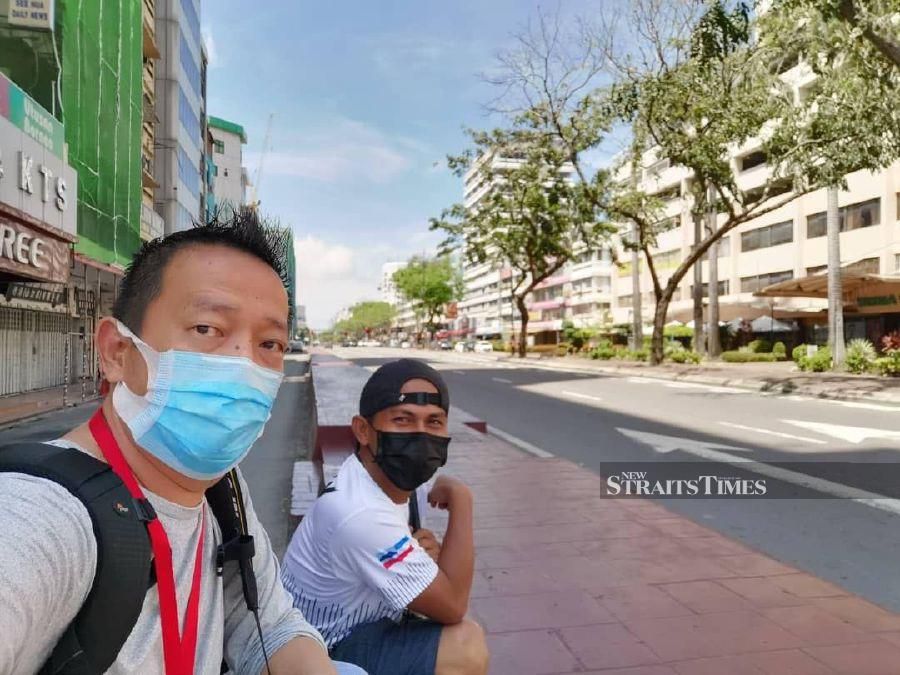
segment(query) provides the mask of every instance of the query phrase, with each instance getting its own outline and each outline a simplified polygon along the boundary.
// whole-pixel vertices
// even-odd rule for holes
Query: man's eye
[[[193,328],[198,334],[206,336],[211,336],[216,335],[217,329],[209,325],[198,325]]]
[[[262,343],[262,348],[266,350],[280,352],[285,352],[285,346],[279,342],[275,341],[267,341]]]

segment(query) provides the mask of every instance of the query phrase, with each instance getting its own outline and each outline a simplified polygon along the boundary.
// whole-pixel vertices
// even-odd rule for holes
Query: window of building
[[[610,277],[604,276],[594,277],[593,287],[599,292],[604,293],[609,293],[611,289],[611,281]]]
[[[659,253],[653,256],[655,266],[657,270],[666,270],[676,268],[680,263],[682,258],[680,249],[675,249],[668,251]]]
[[[839,209],[839,218],[840,232],[855,230],[880,224],[880,198],[870,200],[846,206]],[[807,216],[807,239],[825,236],[827,232],[826,211]]]
[[[627,295],[622,295],[618,297],[618,304],[620,307],[625,306],[631,306],[633,299],[633,294],[629,294]]]
[[[718,296],[724,296],[729,295],[730,289],[730,285],[729,280],[720,280],[717,285],[718,291]],[[701,289],[702,297],[707,298],[709,297],[709,283],[702,283]],[[693,296],[694,288],[694,284],[691,287],[691,296]]]
[[[572,262],[573,265],[578,265],[590,262],[594,259],[595,252],[588,250],[580,253],[573,257]]]
[[[793,221],[786,221],[781,223],[759,228],[745,232],[741,234],[741,248],[742,252],[746,252],[792,242],[793,240]]]
[[[813,275],[818,274],[827,270],[827,265],[817,265],[819,266],[807,267],[806,270],[807,275]]]
[[[220,140],[214,140],[213,142],[214,152],[220,154],[224,154],[225,148],[224,141]]]
[[[900,254],[895,254],[895,264],[894,268],[895,272],[896,273],[900,274]]]
[[[844,266],[845,270],[852,272],[864,274],[879,274],[880,270],[880,257],[873,257],[859,260]]]
[[[755,292],[771,285],[794,278],[793,270],[769,273],[741,278],[741,292]]]
[[[772,199],[780,195],[790,192],[792,189],[792,183],[788,180],[780,180],[770,185],[753,188],[744,192],[744,197],[745,203],[759,202],[765,194],[767,200]],[[768,187],[768,193],[765,192]]]
[[[194,196],[199,199],[200,193],[200,174],[198,168],[193,165],[188,155],[183,149],[179,147],[177,153],[177,157],[179,177],[183,183]]]
[[[229,175],[228,170],[226,167],[224,170],[224,177],[226,177],[226,179]]]
[[[202,138],[200,121],[196,113],[192,107],[190,100],[179,84],[179,119],[188,136],[192,141],[197,149],[203,147],[201,143]]]
[[[767,158],[765,153],[761,151],[755,151],[744,156],[739,160],[741,172],[766,164]]]
[[[680,185],[676,184],[660,191],[652,195],[663,202],[670,202],[680,198]]]
[[[190,48],[186,37],[183,32],[180,32],[180,63],[182,68],[191,87],[197,95],[201,95],[201,78],[200,69]]]

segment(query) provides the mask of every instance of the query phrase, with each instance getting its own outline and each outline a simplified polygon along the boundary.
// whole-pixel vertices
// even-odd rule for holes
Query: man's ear
[[[360,447],[370,445],[369,432],[370,426],[367,420],[363,417],[359,415],[355,415],[352,419],[351,426],[354,436],[357,442]]]
[[[132,343],[130,339],[123,336],[119,333],[115,319],[111,317],[104,317],[98,324],[95,335],[95,341],[99,354],[101,370],[106,380],[111,383],[116,383],[125,380],[126,362],[127,355]]]

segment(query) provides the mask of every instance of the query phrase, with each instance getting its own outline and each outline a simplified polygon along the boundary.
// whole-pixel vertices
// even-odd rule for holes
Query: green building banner
[[[29,136],[62,160],[64,153],[64,126],[46,110],[32,99],[20,88],[1,72],[0,75],[0,115],[11,122]]]

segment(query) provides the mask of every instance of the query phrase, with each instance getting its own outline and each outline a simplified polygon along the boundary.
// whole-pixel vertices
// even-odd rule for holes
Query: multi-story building
[[[601,251],[584,251],[552,277],[541,282],[525,300],[529,315],[528,329],[530,343],[556,342],[565,320],[570,320],[577,326],[601,325],[608,322],[611,303],[611,261],[608,248]],[[451,334],[462,334],[480,338],[499,338],[510,339],[519,331],[520,315],[511,295],[516,281],[515,271],[508,266],[486,263],[465,265],[464,270],[465,295],[457,306],[457,314]],[[503,170],[517,166],[517,159],[496,158],[482,158],[466,173],[464,200],[466,208],[475,208],[493,186],[483,175],[484,161],[492,161],[491,171],[502,180]],[[565,166],[561,174],[568,179],[574,171],[573,167]]]
[[[164,221],[154,208],[154,199],[155,191],[159,186],[155,179],[156,129],[159,122],[156,111],[155,75],[158,60],[162,57],[156,42],[155,0],[142,0],[142,49],[143,63],[141,83],[142,88],[141,167],[142,195],[141,204],[141,240],[147,241],[163,235],[165,231]]]
[[[409,264],[406,262],[387,262],[382,265],[381,278],[379,288],[382,300],[398,308],[403,303],[403,299],[399,293],[394,282],[394,274],[401,269],[405,268]]]
[[[28,10],[0,15],[0,69],[9,75],[0,85],[4,171],[0,179],[0,201],[6,205],[1,216],[6,240],[15,242],[0,259],[5,289],[0,298],[0,319],[4,326],[0,346],[8,356],[0,366],[0,395],[17,394],[42,389],[47,391],[41,405],[50,407],[95,394],[99,364],[92,337],[98,318],[110,313],[119,277],[141,242],[143,177],[141,160],[146,134],[143,57],[152,59],[153,36],[145,32],[144,18],[155,10],[151,2],[124,3],[115,14],[103,14],[101,4],[58,0],[55,14]]]
[[[200,26],[200,0],[156,0],[155,8],[156,26],[156,38],[162,58],[156,69],[156,85],[157,115],[160,121],[157,134],[155,179],[159,185],[155,193],[155,208],[164,220],[167,233],[186,229],[205,215],[201,206],[204,199],[201,160],[206,141],[205,94],[203,83],[203,56]]]
[[[212,138],[214,170],[215,179],[213,193],[218,207],[236,209],[247,204],[243,162],[242,147],[248,140],[242,125],[213,116],[209,116],[209,132]]]
[[[824,189],[799,197],[778,209],[743,224],[722,239],[717,248],[720,320],[752,319],[766,314],[797,323],[796,341],[825,341],[827,332],[826,301],[821,297],[758,297],[753,294],[775,284],[795,280],[798,294],[806,284],[804,278],[825,272],[827,263],[826,230],[825,221],[826,193]],[[848,191],[840,191],[841,265],[851,271],[887,276],[900,274],[900,162],[879,173],[860,171],[847,176]],[[647,157],[638,182],[642,189],[661,197],[666,204],[664,217],[672,219],[673,228],[660,235],[652,254],[663,285],[692,248],[694,240],[689,184],[691,176],[685,168],[669,166],[667,161],[656,161],[652,154]],[[882,293],[875,301],[849,297],[845,305],[845,328],[848,338],[867,337],[874,340],[889,331],[900,329],[900,277],[896,278],[896,295]],[[731,159],[740,190],[751,191],[765,184],[770,174],[758,142],[751,141],[735,151]],[[631,321],[633,294],[630,263],[620,267],[613,280],[613,316],[616,323]],[[668,319],[689,322],[693,314],[693,273],[689,272],[681,283],[669,308]],[[784,75],[799,97],[815,79],[811,72],[801,64]],[[651,317],[654,303],[649,273],[642,261],[640,278],[643,317]],[[704,297],[708,297],[709,265],[706,259],[701,268]]]

